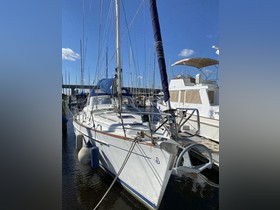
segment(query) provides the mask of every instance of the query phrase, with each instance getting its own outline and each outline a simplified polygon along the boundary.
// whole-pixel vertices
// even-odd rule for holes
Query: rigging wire
[[[139,12],[142,7],[143,4],[145,0],[141,0],[143,1],[140,3],[140,5],[137,10],[133,18],[132,19],[132,20],[129,26],[127,26],[127,30],[124,34],[121,40],[122,40],[127,36],[125,35],[129,34],[130,29],[134,22],[136,17],[137,17],[137,16]],[[122,3],[123,8],[124,12],[125,13],[125,10],[123,5],[125,4]],[[125,14],[125,18],[126,18],[126,14]]]
[[[198,176],[204,181],[211,186],[217,188],[219,188],[219,184],[217,184],[213,182],[208,179],[203,175],[199,173],[198,172]]]
[[[144,2],[144,0],[142,0],[142,1],[139,6],[138,9],[135,14],[129,26],[128,24],[127,17],[125,8],[123,2],[122,5],[124,13],[124,17],[127,30],[126,29],[125,35],[128,34],[129,43],[131,47],[133,47],[130,34],[130,29],[132,25],[140,10],[141,9]],[[136,71],[136,75],[138,75],[139,70],[139,66],[138,61],[136,66],[135,57],[133,52],[133,48],[132,50],[132,59],[135,66]],[[123,40],[125,36],[124,36],[122,40],[120,41],[124,41]]]
[[[143,4],[145,0],[142,0],[142,1],[139,6],[130,24],[128,25],[126,14],[123,2],[122,4],[123,10],[124,11],[124,15],[125,19],[126,27],[127,28],[125,33],[121,40],[121,43],[128,34],[130,46],[132,46],[132,43],[130,35],[130,29],[132,26],[139,12],[142,7]],[[116,49],[115,51],[111,57],[109,61],[109,63],[111,63],[113,59],[116,54]],[[135,63],[135,57],[133,52],[132,54],[132,58],[135,65],[136,61]],[[138,67],[137,69],[136,67],[136,75],[138,71],[137,72]],[[111,9],[111,6],[110,7]],[[109,18],[109,15],[108,16]],[[107,26],[107,23],[106,24]]]
[[[98,59],[94,79],[93,83],[97,82],[98,81],[99,73],[99,69],[101,69],[101,54],[104,54],[104,46],[108,46],[109,37],[107,36],[103,36],[103,34],[112,34],[109,32],[112,27],[112,21],[108,21],[111,19],[112,19],[113,13],[113,0],[111,0],[110,3],[108,11],[104,28],[103,33],[102,32],[101,28],[104,24],[101,22],[100,21],[99,28],[99,33],[100,31],[98,38],[99,47],[98,48]],[[102,58],[104,61],[104,56]],[[101,19],[100,17],[100,19],[99,22]]]
[[[97,57],[96,72],[94,73],[97,73],[97,77],[96,75],[95,79],[100,80],[98,79],[99,77],[100,58],[101,44],[101,33],[102,19],[103,15],[102,11],[103,7],[103,0],[100,0],[100,6],[99,13],[100,11],[99,15],[100,14],[99,18],[99,22],[98,37],[98,52]]]
[[[109,21],[113,19],[113,12],[114,4],[113,0],[111,0],[108,11],[109,11],[107,17],[104,29],[104,34],[113,34],[109,31],[111,31],[113,27],[113,21]],[[103,36],[101,48],[102,56],[103,54],[102,60],[104,60],[104,56],[107,57],[106,47],[107,49],[109,44],[108,44],[110,39],[109,36]],[[109,67],[109,64],[107,60],[106,62],[106,65],[107,63]],[[109,60],[107,59],[109,58],[107,58],[105,59]],[[104,52],[105,49],[105,54]],[[106,70],[106,67],[105,68]]]

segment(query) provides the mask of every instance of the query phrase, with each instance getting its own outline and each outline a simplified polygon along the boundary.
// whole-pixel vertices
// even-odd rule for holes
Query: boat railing
[[[195,128],[195,132],[189,133],[187,131],[183,131],[191,135],[198,135],[200,132],[200,119],[199,110],[194,108],[176,108],[178,109],[166,110],[163,112],[157,113],[153,112],[141,111],[133,111],[121,112],[124,113],[130,113],[137,114],[142,116],[142,121],[144,122],[148,122],[153,121],[151,122],[156,123],[156,128],[155,126],[150,130],[152,134],[156,133],[159,129],[163,127],[167,128],[168,133],[171,134],[169,130],[170,124],[170,117],[172,117],[172,112],[176,111],[177,115],[178,116],[174,116],[180,120],[178,124],[176,125],[177,127],[176,131],[180,132],[185,124],[192,118],[195,117],[196,124]]]
[[[121,113],[129,113],[141,115],[142,121],[144,124],[145,122],[149,123],[150,131],[151,135],[157,132],[160,128],[164,127],[167,128],[168,126],[168,124],[167,124],[170,120],[170,116],[171,118],[172,114],[167,112],[163,113],[157,112],[137,111],[124,111]],[[171,134],[170,133],[169,129],[166,129],[169,134]],[[151,121],[153,125],[152,127],[151,125]]]
[[[196,119],[196,128],[195,133],[190,135],[198,135],[200,132],[200,119],[199,110],[195,108],[177,108],[176,110],[179,116],[180,122],[179,120],[178,127],[178,131],[180,131],[183,127],[191,118],[195,117]]]
[[[191,144],[184,148],[181,148],[182,150],[178,157],[175,165],[174,168],[175,173],[178,175],[186,173],[199,173],[204,170],[207,169],[211,169],[212,167],[213,161],[211,152],[205,145],[194,143],[195,144]],[[193,163],[190,157],[191,155],[195,155],[196,153],[200,159],[199,163]]]

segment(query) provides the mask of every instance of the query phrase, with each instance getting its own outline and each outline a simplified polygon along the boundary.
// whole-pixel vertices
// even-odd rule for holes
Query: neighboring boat
[[[135,96],[135,101],[137,106],[140,107],[146,107],[146,101],[147,97],[144,95],[140,95],[136,97]]]
[[[73,94],[69,96],[69,101],[68,105],[70,109],[73,108],[77,108],[78,110],[82,110],[85,105],[87,100],[87,95],[89,94],[83,92],[79,93]]]
[[[156,97],[154,96],[148,96],[146,99],[146,107],[156,107],[157,101]]]
[[[189,76],[179,75],[174,78],[170,80],[169,86],[170,96],[170,103],[172,108],[180,110],[181,109],[192,108],[188,111],[192,112],[192,109],[195,108],[198,110],[200,118],[200,124],[199,135],[209,138],[215,141],[219,142],[219,86],[215,80],[202,80],[201,74],[197,74],[195,78]],[[188,58],[175,62],[172,66],[178,65],[182,65],[195,67],[202,72],[201,69],[205,67],[220,64],[217,60],[209,58]],[[188,121],[189,126],[185,126],[186,130],[193,128],[197,129],[197,118],[195,113]],[[167,109],[167,104],[163,102],[158,103],[158,109],[163,110]],[[187,113],[185,113],[181,116],[183,116]],[[186,115],[187,118],[190,115]]]
[[[156,97],[154,96],[138,95],[140,96],[135,97],[135,102],[138,107],[156,107]]]
[[[119,9],[119,0],[116,0],[116,74],[114,79],[103,79],[98,82],[97,88],[92,90],[88,98],[86,106],[72,118],[77,141],[83,141],[83,146],[88,148],[91,144],[96,152],[96,147],[99,154],[95,156],[100,167],[116,178],[128,192],[150,209],[158,209],[159,207],[172,171],[176,173],[188,173],[190,172],[199,173],[205,169],[212,167],[212,156],[210,151],[204,146],[200,144],[195,144],[185,137],[181,137],[177,130],[173,110],[169,110],[163,114],[151,112],[141,112],[136,108],[128,91],[121,86],[122,82],[122,69],[120,59]],[[165,101],[169,101],[169,96],[163,51],[156,8],[156,1],[150,0],[151,12],[155,34],[156,49],[159,55],[158,58],[161,75],[166,78],[162,78]],[[96,159],[91,162],[96,162]]]

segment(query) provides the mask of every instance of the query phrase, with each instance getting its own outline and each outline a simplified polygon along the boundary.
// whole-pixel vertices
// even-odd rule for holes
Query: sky
[[[221,146],[222,159],[228,164],[223,164],[223,172],[220,177],[223,189],[220,198],[220,209],[275,209],[279,208],[280,168],[275,166],[280,165],[279,150],[280,146],[279,135],[280,98],[279,93],[280,88],[279,53],[280,46],[279,1],[219,1],[219,29],[217,23],[218,3],[212,0],[202,1],[197,0],[193,1],[158,0],[159,13],[166,57],[172,61],[182,58],[178,55],[182,49],[194,49],[194,56],[204,56],[215,57],[211,48],[212,44],[221,46],[220,63],[220,100],[222,107],[220,111],[222,128],[220,134],[224,140]],[[71,73],[71,80],[75,78],[74,71],[79,71],[79,60],[73,61],[62,60],[60,48],[69,48],[79,54],[79,41],[81,37],[81,0],[63,0],[34,1],[11,0],[0,2],[1,30],[0,36],[1,44],[0,90],[3,101],[1,109],[1,114],[3,134],[2,139],[10,139],[2,142],[2,156],[9,156],[11,151],[20,151],[20,158],[15,157],[1,163],[4,186],[1,182],[1,189],[6,192],[14,191],[20,186],[25,189],[14,193],[6,193],[0,204],[3,209],[22,209],[23,205],[29,209],[40,209],[43,204],[46,209],[61,209],[61,154],[62,150],[61,137],[61,61],[64,69]],[[88,38],[88,52],[85,66],[95,72],[97,49],[96,45],[97,35],[89,32],[98,29],[97,10],[90,13],[93,18],[87,18],[88,25],[85,31]],[[193,22],[199,23],[201,19],[208,21],[209,28],[205,32],[202,27],[192,26]],[[19,167],[10,168],[11,164],[33,170],[22,170],[23,174],[16,180],[13,175],[18,173]],[[150,38],[150,24],[147,20],[146,39]],[[217,37],[210,39],[213,35],[220,36],[220,43]],[[109,68],[115,68],[113,60]],[[44,148],[39,155],[38,148]],[[143,55],[139,50],[137,57]],[[141,1],[134,0],[135,5]],[[137,30],[133,26],[131,32]],[[63,12],[60,6],[63,2]],[[108,46],[110,51],[114,46]],[[127,54],[123,61],[127,61]],[[41,179],[34,179],[35,175]],[[153,46],[147,45],[147,49]],[[42,162],[45,170],[42,170]],[[53,173],[45,173],[46,170]],[[203,15],[208,12],[208,16]]]
[[[115,56],[115,15],[114,0],[62,0],[62,75],[64,84],[81,84],[81,57],[83,58],[84,64],[84,84],[96,84],[99,79],[105,78],[106,60],[106,48],[108,48],[108,73],[109,77],[113,78],[116,65]],[[172,64],[179,60],[190,57],[205,57],[218,59],[218,55],[212,46],[219,46],[219,0],[176,0],[168,1],[158,0],[157,4],[162,37],[168,76],[169,80],[173,77],[179,74],[191,74],[193,76],[199,72],[193,67],[189,67],[179,66],[171,67]],[[153,80],[156,88],[161,88],[160,75],[156,59],[154,62],[154,40],[148,0],[120,0],[120,16],[121,58],[123,73],[123,86],[153,87]],[[211,68],[206,70],[212,72]],[[81,52],[81,45],[84,47]]]

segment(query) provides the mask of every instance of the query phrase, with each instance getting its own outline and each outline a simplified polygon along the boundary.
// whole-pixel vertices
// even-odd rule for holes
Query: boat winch
[[[182,150],[178,157],[174,168],[173,169],[176,174],[179,175],[186,173],[199,173],[205,169],[207,169],[205,168],[211,169],[213,164],[211,151],[205,146],[201,144],[194,143],[189,145]]]

